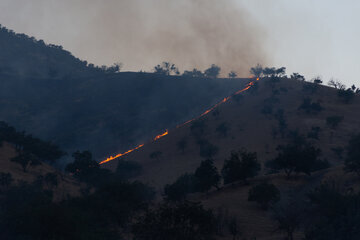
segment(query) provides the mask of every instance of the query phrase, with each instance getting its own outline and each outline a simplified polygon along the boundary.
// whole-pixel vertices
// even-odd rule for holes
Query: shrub
[[[339,89],[337,93],[339,98],[346,104],[349,104],[353,99],[355,94],[354,93],[352,90],[353,89],[348,88],[350,89],[344,90],[346,89]]]

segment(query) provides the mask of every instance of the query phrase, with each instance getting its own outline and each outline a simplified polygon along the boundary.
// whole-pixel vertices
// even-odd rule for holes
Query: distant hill
[[[92,151],[99,160],[107,156],[124,150],[151,137],[167,128],[171,128],[178,124],[199,114],[218,101],[243,87],[246,81],[242,79],[215,79],[169,76],[147,73],[117,73],[116,69],[104,67],[100,68],[74,57],[67,51],[63,50],[61,46],[49,45],[23,34],[17,34],[1,26],[0,31],[0,105],[0,120],[4,120],[19,129],[23,129],[44,139],[54,142],[70,153],[79,149]]]

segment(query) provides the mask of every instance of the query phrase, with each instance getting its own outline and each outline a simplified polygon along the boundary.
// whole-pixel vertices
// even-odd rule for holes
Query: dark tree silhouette
[[[283,232],[287,233],[287,240],[293,240],[294,238],[294,232],[298,229],[300,228],[302,217],[303,210],[299,205],[299,203],[296,203],[292,200],[287,203],[280,205],[276,208],[275,209],[274,218],[278,225],[277,230]]]
[[[185,77],[193,77],[200,78],[205,76],[205,74],[195,68],[191,71],[184,71],[184,73],[182,75]]]
[[[197,168],[194,175],[196,179],[196,183],[197,185],[196,187],[198,191],[205,192],[209,191],[212,187],[217,187],[215,188],[219,189],[220,180],[221,178],[216,167],[215,168],[213,161],[209,159],[201,162],[200,166]]]
[[[219,76],[221,69],[220,67],[214,64],[212,64],[210,68],[206,69],[204,73],[206,77],[215,78],[217,78]]]
[[[237,77],[237,73],[234,71],[232,71],[228,74],[229,78],[236,78]]]
[[[291,79],[292,79],[300,81],[305,81],[305,77],[304,76],[299,74],[300,73],[294,73],[291,75]]]
[[[267,162],[267,166],[274,170],[283,170],[289,179],[292,173],[299,173],[301,172],[310,175],[314,171],[329,167],[328,166],[328,162],[325,160],[320,160],[319,157],[321,151],[307,143],[303,137],[299,137],[298,139],[293,140],[293,142],[283,146],[279,146],[277,149],[279,153],[277,157],[272,160]]]
[[[263,67],[259,64],[255,65],[257,66],[251,68],[250,70],[250,74],[251,74],[255,77],[261,77],[263,73]]]
[[[167,75],[175,74],[178,75],[180,74],[178,68],[173,64],[169,62],[162,62],[162,63],[154,67],[154,73],[158,74]]]
[[[261,168],[260,164],[257,160],[257,154],[254,152],[249,152],[242,150],[238,152],[232,152],[230,159],[225,160],[223,167],[221,172],[224,180],[224,184],[226,184],[241,180],[246,183],[248,178],[253,177],[257,175]]]

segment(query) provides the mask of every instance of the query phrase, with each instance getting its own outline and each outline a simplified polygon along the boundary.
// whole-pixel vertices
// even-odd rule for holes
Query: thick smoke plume
[[[265,39],[264,32],[254,21],[252,16],[237,2],[233,0],[90,0],[64,0],[60,1],[48,0],[5,0],[0,4],[2,17],[0,19],[5,26],[8,21],[10,26],[22,26],[14,31],[24,31],[48,42],[54,42],[62,45],[81,58],[99,65],[104,64],[110,65],[115,62],[123,62],[127,70],[151,70],[153,66],[163,61],[170,61],[174,63],[182,70],[193,68],[205,69],[213,63],[221,66],[224,74],[233,69],[243,76],[247,76],[249,68],[257,63],[267,64],[268,59],[262,46]],[[13,12],[11,8],[16,8],[18,14],[9,15],[5,12]]]

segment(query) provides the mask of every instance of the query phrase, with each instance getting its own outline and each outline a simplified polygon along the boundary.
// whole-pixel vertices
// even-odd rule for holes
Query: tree
[[[220,67],[214,64],[212,64],[210,68],[206,69],[204,73],[206,77],[215,78],[217,78],[219,76],[221,69]]]
[[[211,210],[207,210],[199,203],[183,202],[175,205],[171,205],[166,203],[161,205],[156,209],[147,211],[144,216],[140,217],[133,227],[134,240],[202,240],[214,239],[216,225],[216,221],[214,215]]]
[[[140,175],[141,171],[142,171],[142,167],[139,163],[134,161],[120,160],[118,163],[116,170],[116,173],[119,178],[123,180],[126,180],[137,176]]]
[[[194,176],[195,175],[186,173],[178,178],[173,184],[167,184],[164,189],[164,192],[166,200],[173,201],[181,201],[185,200],[188,194],[196,191],[196,181]]]
[[[174,74],[178,75],[179,73],[179,71],[177,67],[173,64],[169,62],[163,62],[154,67],[154,73],[164,75],[169,75]]]
[[[261,77],[263,73],[263,67],[259,64],[255,65],[257,66],[251,68],[250,71],[250,75],[251,73],[254,77],[258,78],[256,77]]]
[[[291,75],[291,79],[292,79],[300,81],[305,81],[305,77],[304,76],[299,74],[300,73],[294,73]]]
[[[276,171],[283,170],[289,179],[292,173],[299,173],[301,172],[310,175],[314,171],[322,169],[328,167],[328,164],[326,160],[320,160],[319,156],[321,152],[320,150],[312,146],[303,139],[303,137],[299,137],[298,139],[295,139],[290,143],[286,145],[278,146],[278,156],[274,159],[267,162],[267,166]]]
[[[83,152],[78,151],[74,153],[73,154],[74,162],[70,163],[66,166],[65,171],[68,172],[72,174],[81,181],[83,181],[93,185],[98,185],[103,183],[106,179],[110,177],[110,175],[109,170],[103,169],[100,168],[100,166],[97,161],[93,160],[91,152],[87,151],[83,151]]]
[[[5,173],[1,172],[0,175],[0,186],[2,186],[6,188],[8,188],[11,184],[13,181],[13,179],[11,173]]]
[[[38,158],[32,154],[26,152],[22,152],[24,153],[21,153],[17,156],[12,158],[11,161],[16,163],[22,166],[23,172],[27,172],[27,169],[29,165],[32,166],[36,166],[41,165],[41,162]]]
[[[231,183],[240,180],[246,182],[249,177],[253,177],[257,175],[261,168],[260,164],[257,160],[257,154],[254,152],[249,152],[242,150],[238,152],[232,152],[230,159],[225,160],[223,167],[221,172],[224,180],[224,184]]]
[[[274,204],[280,200],[280,192],[278,188],[273,184],[271,184],[264,182],[253,187],[249,190],[248,197],[248,201],[254,201],[258,203],[261,207],[262,209],[267,210],[270,205]]]
[[[347,149],[347,155],[345,159],[345,165],[344,170],[347,172],[355,172],[360,178],[360,134],[358,134],[351,138],[348,144]]]
[[[323,82],[320,76],[317,77],[316,76],[313,80],[313,83],[316,84],[322,84]]]
[[[346,87],[344,84],[339,81],[334,79],[330,79],[328,83],[327,82],[328,86],[331,86],[337,89],[344,90]]]
[[[275,70],[275,75],[278,77],[284,77],[286,73],[286,67],[281,67]]]
[[[264,68],[263,72],[264,76],[271,77],[271,76],[275,76],[276,70],[273,66],[272,68],[267,67],[265,68]]]
[[[194,176],[196,179],[197,186],[196,187],[198,191],[205,192],[209,191],[211,187],[215,187],[218,189],[220,188],[218,187],[221,178],[212,160],[208,159],[201,162],[200,166],[196,169]]]
[[[199,78],[204,77],[204,73],[202,73],[199,69],[198,71],[195,67],[192,71],[184,71],[183,76],[186,77],[192,77],[196,78],[195,77]]]
[[[234,71],[232,71],[228,74],[229,78],[236,78],[237,77],[237,73]]]
[[[177,141],[177,146],[180,151],[181,149],[182,154],[184,154],[185,150],[186,146],[187,148],[188,143],[184,137],[183,139],[181,139],[178,143]]]

